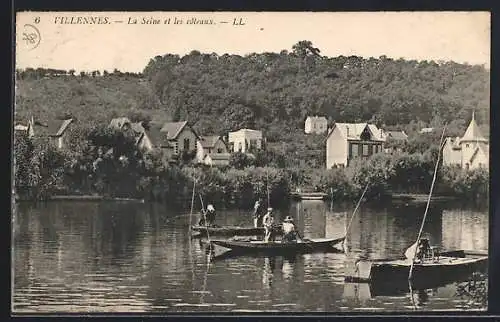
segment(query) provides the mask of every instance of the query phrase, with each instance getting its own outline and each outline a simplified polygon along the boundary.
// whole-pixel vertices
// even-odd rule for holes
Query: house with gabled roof
[[[335,123],[328,132],[326,140],[326,166],[328,170],[334,167],[348,167],[354,159],[359,158],[365,159],[376,153],[383,152],[385,137],[383,131],[373,124],[363,123]]]
[[[34,136],[34,121],[33,117],[31,117],[26,124],[18,123],[15,124],[14,128],[15,134],[21,133],[26,135],[29,138],[33,138]]]
[[[383,133],[385,137],[385,147],[384,151],[387,153],[401,152],[403,151],[403,147],[406,142],[408,142],[408,135],[404,132],[406,131],[398,130],[390,130],[384,131],[383,129]]]
[[[168,122],[161,124],[160,131],[160,140],[159,142],[163,145],[162,149],[169,157],[182,154],[184,152],[192,152],[196,151],[197,147],[197,140],[200,140],[198,135],[187,121],[183,121],[181,122]]]
[[[135,139],[135,143],[138,148],[143,151],[149,151],[154,148],[147,133],[145,128],[141,122],[132,122],[126,117],[119,117],[117,118],[113,118],[110,122],[109,127],[122,131],[131,131]]]
[[[327,122],[328,124],[326,117],[322,116],[308,116],[305,121],[304,128],[305,133],[308,134],[312,133],[321,134],[325,133],[327,130]]]
[[[228,149],[225,142],[223,141],[221,136],[214,135],[216,136],[200,136],[199,140],[197,140],[197,149],[196,156],[198,163],[202,163],[207,155],[216,154],[223,154],[228,153]]]
[[[70,124],[74,122],[72,118],[62,120],[51,120],[45,123],[41,122],[35,122],[36,128],[34,132],[35,137],[44,140],[48,140],[49,143],[52,144],[59,149],[65,149],[68,143],[68,137],[67,135]]]
[[[445,139],[442,152],[443,154],[443,163],[446,165],[457,165],[464,169],[489,168],[489,140],[484,137],[481,133],[478,126],[473,113],[471,121],[463,136],[461,137],[449,137]]]

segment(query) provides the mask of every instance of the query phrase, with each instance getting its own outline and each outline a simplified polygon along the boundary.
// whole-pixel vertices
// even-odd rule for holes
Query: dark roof
[[[63,135],[66,130],[73,120],[74,119],[68,119],[64,120],[51,120],[45,123],[41,122],[36,122],[35,125],[37,125],[35,132],[36,135],[41,136],[59,137],[59,136]]]
[[[168,133],[168,139],[171,140],[176,138],[187,124],[187,123],[188,122],[185,121],[181,122],[170,122],[164,123],[161,129],[161,132],[165,132]]]
[[[403,132],[405,131],[386,131],[386,133],[389,139],[390,138],[396,140],[407,140],[408,136]]]
[[[220,138],[220,136],[201,136],[200,138],[200,142],[203,148],[210,148],[214,147],[217,142]]]

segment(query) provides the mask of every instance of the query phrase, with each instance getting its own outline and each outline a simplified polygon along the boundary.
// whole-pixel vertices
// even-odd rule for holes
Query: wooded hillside
[[[124,115],[138,119],[145,118],[160,121],[186,119],[196,124],[195,128],[202,134],[222,133],[244,127],[262,129],[270,141],[287,140],[289,134],[303,129],[305,118],[309,115],[326,115],[330,121],[353,122],[368,121],[387,128],[400,128],[411,132],[426,126],[438,127],[445,122],[451,123],[447,135],[462,135],[474,109],[477,121],[483,129],[483,135],[488,136],[489,112],[489,82],[490,72],[483,67],[449,62],[419,61],[383,57],[366,59],[354,56],[325,57],[308,41],[300,41],[289,50],[284,50],[279,53],[262,53],[243,56],[207,54],[194,51],[183,57],[169,54],[152,58],[141,74],[124,73],[117,71],[100,73],[92,71],[75,76],[73,71],[62,71],[43,69],[17,70],[16,121],[24,121],[31,116],[43,120],[72,115],[82,124],[109,121],[112,117]]]

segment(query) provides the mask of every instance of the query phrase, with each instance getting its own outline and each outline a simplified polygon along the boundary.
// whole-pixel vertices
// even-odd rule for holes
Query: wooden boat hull
[[[413,268],[412,279],[411,283],[412,287],[420,289],[430,287],[434,285],[446,283],[461,279],[465,276],[469,276],[474,272],[487,270],[488,257],[479,255],[467,257],[464,251],[444,252],[437,262],[432,262],[416,263]],[[408,280],[411,264],[411,260],[401,259],[387,261],[361,261],[356,264],[357,272],[351,276],[346,276],[346,282],[369,282],[375,289],[393,288],[399,286],[409,288]]]
[[[241,236],[260,235],[264,235],[264,228],[260,227],[259,228],[251,227],[230,226],[218,227],[210,227],[200,226],[192,226],[192,230],[197,233],[199,233],[199,237],[203,236],[207,236],[207,229],[209,234],[209,235],[230,236]]]
[[[278,255],[287,255],[301,253],[319,252],[324,251],[334,250],[336,246],[343,242],[345,236],[340,238],[332,239],[323,238],[321,239],[312,239],[305,242],[289,243],[276,242],[250,241],[219,240],[212,240],[211,243],[215,245],[229,249],[236,253],[262,253]]]

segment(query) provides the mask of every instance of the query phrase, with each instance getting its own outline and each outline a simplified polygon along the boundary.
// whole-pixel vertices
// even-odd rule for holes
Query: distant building
[[[475,120],[474,113],[473,113],[471,121],[467,129],[462,137],[456,137],[454,138],[450,137],[446,138],[443,148],[443,163],[446,165],[458,165],[464,169],[489,168],[489,141],[483,137]]]
[[[200,136],[200,140],[197,140],[197,151],[196,156],[199,163],[204,162],[206,156],[213,154],[221,154],[228,153],[228,149],[225,143],[220,136]]]
[[[385,141],[386,139],[385,147],[384,151],[387,153],[402,152],[402,148],[404,144],[408,141],[408,135],[403,131],[384,131]]]
[[[383,151],[385,139],[383,132],[374,125],[366,123],[337,123],[329,130],[326,141],[326,165],[327,169],[334,167],[347,167],[353,159],[360,158],[367,158],[372,155]]]
[[[318,134],[322,134],[326,132],[327,130],[327,120],[325,117],[321,116],[322,117],[316,116],[308,116],[305,122],[304,130],[306,134],[314,133]]]
[[[422,128],[419,132],[420,134],[431,133],[434,131],[434,128],[430,127],[426,128]]]
[[[163,136],[166,134],[166,139],[169,145],[166,151],[170,156],[182,154],[184,152],[191,152],[196,151],[197,145],[197,140],[199,140],[199,137],[194,130],[188,123],[189,122],[185,121],[180,122],[170,122],[164,123],[160,130]]]
[[[225,166],[229,165],[229,162],[231,155],[230,153],[213,153],[209,154],[206,154],[204,158],[203,163],[210,166]]]
[[[34,131],[35,138],[36,137],[43,140],[43,141],[48,140],[49,143],[54,145],[57,149],[63,149],[67,147],[68,141],[67,131],[71,123],[73,123],[73,119],[69,118],[70,119],[58,120],[52,120],[46,123],[39,122],[35,122],[36,128]]]
[[[146,131],[146,130],[141,122],[132,123],[127,117],[118,117],[120,118],[115,118],[110,121],[109,127],[119,130],[124,131],[131,131],[135,139],[135,143],[140,150],[147,151],[151,151],[154,147]]]
[[[21,124],[19,123],[14,126],[14,129],[15,133],[22,133],[27,135],[27,137],[32,138],[34,137],[34,122],[33,117],[25,124],[27,125]]]
[[[262,143],[263,137],[261,131],[249,129],[240,129],[240,130],[233,132],[228,133],[229,150],[232,152],[239,152],[246,153],[262,149]]]

